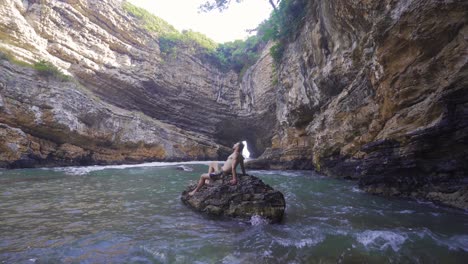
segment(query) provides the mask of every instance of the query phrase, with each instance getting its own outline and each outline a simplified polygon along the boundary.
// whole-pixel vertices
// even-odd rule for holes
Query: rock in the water
[[[179,166],[178,167],[177,165],[176,170],[180,170],[189,172],[193,171],[193,168],[189,167],[190,166],[181,165]]]
[[[270,223],[276,223],[281,222],[285,209],[286,204],[283,194],[266,184],[260,179],[256,177],[248,175],[238,176],[238,185],[228,185],[232,176],[223,176],[216,180],[211,180],[211,183],[202,187],[195,195],[189,197],[188,193],[194,189],[195,185],[188,186],[182,193],[181,200],[187,205],[195,210],[211,216],[224,216],[248,220],[253,216],[260,216],[270,221]]]

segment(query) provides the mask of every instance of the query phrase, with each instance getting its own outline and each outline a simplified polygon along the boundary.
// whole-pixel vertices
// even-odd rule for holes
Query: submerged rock
[[[189,167],[190,166],[181,165],[179,166],[178,167],[177,165],[176,170],[180,170],[189,172],[193,171],[193,168]]]
[[[281,222],[283,216],[286,204],[283,194],[266,184],[260,179],[256,177],[248,175],[239,176],[237,185],[228,185],[232,176],[223,176],[207,185],[203,186],[195,195],[189,197],[188,193],[195,188],[195,185],[190,185],[182,192],[181,201],[196,211],[212,216],[224,216],[248,220],[255,216],[260,216],[266,219],[271,223],[276,223]]]

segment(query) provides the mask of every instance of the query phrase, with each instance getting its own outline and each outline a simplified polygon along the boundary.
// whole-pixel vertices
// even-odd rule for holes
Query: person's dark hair
[[[240,141],[238,142],[239,146],[239,152],[242,152],[244,147],[244,143],[243,145],[242,141]]]

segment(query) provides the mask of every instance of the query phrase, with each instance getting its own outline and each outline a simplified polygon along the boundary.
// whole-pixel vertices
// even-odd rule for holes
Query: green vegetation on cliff
[[[9,52],[8,51],[0,50],[0,60],[6,60],[12,63],[22,67],[26,67],[35,69],[39,75],[47,77],[52,77],[58,80],[63,81],[70,81],[71,77],[65,74],[57,67],[50,62],[43,60],[38,61],[33,64],[30,64],[24,61],[18,59]]]
[[[214,52],[218,45],[217,43],[201,33],[190,30],[185,30],[180,32],[167,22],[164,20],[154,15],[142,8],[134,6],[134,5],[124,0],[123,5],[124,10],[137,19],[142,22],[144,28],[151,32],[153,32],[157,34],[161,43],[161,51],[164,53],[170,53],[175,46],[175,44],[197,49],[203,49],[207,52]]]
[[[18,59],[10,52],[5,50],[0,49],[0,60],[6,60],[17,65],[25,67],[31,67],[31,64],[28,63]]]
[[[272,13],[270,18],[261,23],[256,29],[257,34],[244,40],[240,40],[219,44],[203,34],[191,30],[177,31],[172,25],[142,8],[137,7],[126,1],[123,2],[123,8],[131,15],[141,21],[144,28],[158,35],[159,43],[161,52],[165,55],[177,56],[177,52],[179,48],[184,47],[209,60],[212,64],[216,65],[223,71],[233,70],[241,74],[258,60],[260,53],[269,41],[274,41],[275,45],[269,50],[277,65],[281,62],[285,44],[296,35],[298,31],[301,27],[306,13],[307,0],[282,0]],[[226,1],[218,1],[225,7]]]
[[[231,54],[231,61],[234,62],[234,67],[238,67],[238,62],[241,61],[247,62],[244,66],[248,65],[254,57],[250,54],[239,56],[241,50],[246,53],[253,53],[258,52],[260,46],[262,49],[268,41],[273,41],[276,43],[271,47],[270,52],[277,66],[282,58],[285,46],[288,42],[294,39],[302,26],[304,21],[307,10],[307,0],[281,0],[275,1],[269,0],[274,9],[269,18],[261,23],[256,29],[257,34],[246,41],[242,43],[236,43],[238,49]],[[208,1],[201,5],[200,9],[205,12],[215,9],[223,10],[227,8],[231,2],[230,0],[218,0],[214,1]]]
[[[270,53],[277,65],[280,64],[283,54],[285,46],[288,42],[294,40],[303,24],[307,10],[307,0],[283,0],[270,16],[270,18],[261,23],[257,29],[257,36],[261,37],[264,42],[270,40],[275,41],[275,45],[271,46]]]
[[[128,12],[128,13],[142,21],[144,26],[148,31],[155,32],[161,35],[170,34],[174,34],[179,33],[174,27],[164,20],[152,14],[146,10],[142,8],[137,7],[130,3],[124,0],[123,5],[124,10]]]
[[[64,81],[69,81],[70,77],[66,75],[57,67],[50,62],[44,60],[40,60],[40,61],[34,63],[33,67],[39,74],[40,75],[48,77],[53,77],[59,80]]]

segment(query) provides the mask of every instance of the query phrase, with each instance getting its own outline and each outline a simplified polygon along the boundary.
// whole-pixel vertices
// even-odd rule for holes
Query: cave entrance
[[[243,147],[242,155],[245,157],[243,158],[249,159],[250,157],[250,153],[248,149],[248,147],[247,140],[246,142],[245,140],[241,142],[244,144],[244,149]]]

